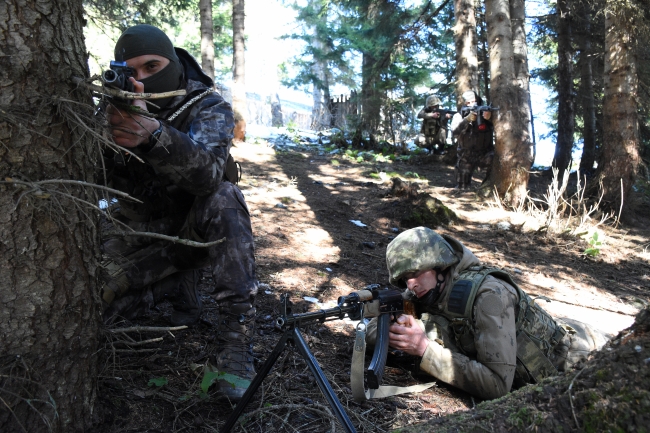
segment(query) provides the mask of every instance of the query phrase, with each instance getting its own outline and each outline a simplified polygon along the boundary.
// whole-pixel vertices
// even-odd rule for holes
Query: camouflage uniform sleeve
[[[423,119],[424,118],[425,118],[426,113],[425,108],[424,108],[420,110],[417,116],[417,118]]]
[[[489,275],[480,289],[474,304],[474,340],[476,351],[476,359],[474,360],[461,353],[451,351],[434,341],[430,341],[420,364],[422,370],[443,381],[481,398],[486,399],[498,398],[509,392],[514,378],[516,362],[516,341],[515,308],[517,296],[513,287]]]
[[[190,193],[199,196],[206,195],[216,190],[222,179],[233,138],[234,118],[231,106],[220,97],[216,98],[209,96],[201,101],[198,113],[189,126],[187,134],[163,123],[163,131],[154,147],[147,152],[137,152],[153,166],[158,174],[167,178],[176,185]]]

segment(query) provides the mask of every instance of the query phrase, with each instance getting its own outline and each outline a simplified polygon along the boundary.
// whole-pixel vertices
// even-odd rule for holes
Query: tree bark
[[[363,53],[362,68],[362,77],[361,100],[362,110],[361,114],[362,118],[362,129],[372,134],[377,130],[380,121],[381,103],[381,97],[380,93],[377,89],[376,83],[377,79],[374,69],[377,60],[369,53]]]
[[[233,32],[233,88],[232,92],[233,98],[233,109],[235,113],[235,119],[238,124],[246,122],[246,114],[247,110],[246,105],[245,72],[245,0],[232,0],[233,10],[232,16]]]
[[[637,107],[638,88],[637,63],[635,52],[634,25],[631,18],[633,6],[626,1],[618,2],[609,0],[605,16],[605,51],[603,121],[603,144],[596,175],[597,183],[592,183],[591,189],[595,194],[598,182],[602,184],[604,206],[617,213],[628,206],[631,189],[636,179],[640,161],[639,150]]]
[[[96,148],[82,128],[70,121],[72,114],[81,115],[84,103],[92,114],[90,96],[75,94],[71,76],[88,77],[87,60],[83,34],[83,9],[81,0],[53,0],[34,3],[8,0],[0,8],[0,191],[0,315],[0,432],[53,432],[90,431],[96,384],[98,336],[100,317],[96,278],[98,223],[95,212],[68,197],[73,196],[91,203],[99,203],[93,191],[52,183],[35,188],[18,186],[10,180],[34,182],[50,179],[69,180],[93,179]]]
[[[580,173],[591,173],[594,167],[596,148],[596,116],[594,96],[593,81],[592,52],[590,36],[591,30],[591,11],[589,7],[585,7],[582,14],[584,22],[583,27],[583,35],[581,38],[581,44],[579,62],[580,73],[581,75],[579,95],[582,108],[583,128],[583,149],[580,164]]]
[[[199,0],[200,21],[201,41],[201,51],[202,69],[213,81],[215,77],[214,62],[215,54],[213,33],[214,33],[212,6],[212,0]]]
[[[329,80],[329,76],[326,62],[322,60],[322,57],[327,54],[327,50],[326,46],[318,37],[314,30],[313,46],[314,50],[322,52],[322,55],[313,55],[312,73],[314,78],[312,93],[313,106],[312,111],[312,129],[319,130],[331,127],[331,115],[329,105],[330,101]]]
[[[532,119],[532,113],[530,91],[530,74],[528,64],[528,54],[525,29],[525,0],[510,0],[511,23],[513,38],[515,85],[518,96],[518,122],[521,127],[521,151],[525,161],[526,157],[530,163],[526,168],[531,168],[534,161],[534,145]]]
[[[506,0],[486,0],[486,19],[488,30],[488,41],[490,49],[490,65],[492,104],[501,108],[499,112],[493,116],[496,139],[494,165],[486,186],[495,186],[499,195],[514,206],[526,198],[529,175],[528,171],[532,164],[532,143],[530,135],[530,124],[527,54],[523,24],[524,12],[524,4],[523,0],[510,2]]]
[[[477,44],[477,34],[474,4],[474,0],[454,0],[454,7],[456,22],[454,29],[454,35],[456,54],[456,91],[457,101],[461,101],[461,95],[468,90],[479,92],[478,85],[478,67]]]
[[[568,0],[558,0],[556,8],[558,32],[557,44],[558,60],[558,122],[557,141],[552,166],[559,169],[558,178],[560,182],[566,170],[570,168],[572,160],[573,138],[575,127],[575,114],[573,80],[573,60],[574,54],[571,42],[572,29],[570,4]]]

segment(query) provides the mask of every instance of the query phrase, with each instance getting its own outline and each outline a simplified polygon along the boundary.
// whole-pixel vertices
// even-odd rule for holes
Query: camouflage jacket
[[[143,202],[139,203],[119,199],[119,213],[128,221],[143,223],[164,220],[174,220],[148,229],[159,232],[174,232],[174,227],[183,222],[196,196],[203,196],[214,192],[222,181],[233,138],[234,118],[231,106],[216,92],[210,90],[214,84],[201,70],[195,60],[183,50],[176,48],[177,53],[184,67],[187,95],[175,97],[160,114],[163,128],[157,142],[148,150],[135,148],[134,152],[143,162],[124,153],[108,151],[104,155],[104,164],[109,185]]]
[[[426,110],[427,107],[423,107],[418,114],[417,117],[423,119],[423,122],[421,128],[421,133],[427,136],[431,136],[436,135],[438,131],[442,128],[447,129],[448,125],[448,120],[443,113],[440,118],[427,118],[426,115],[429,114]]]
[[[483,131],[479,131],[477,121],[469,122],[466,117],[462,117],[461,113],[457,113],[453,116],[450,128],[453,134],[457,139],[458,151],[475,151],[481,153],[490,151],[494,149],[493,140],[493,127],[492,122],[482,119],[487,128]]]

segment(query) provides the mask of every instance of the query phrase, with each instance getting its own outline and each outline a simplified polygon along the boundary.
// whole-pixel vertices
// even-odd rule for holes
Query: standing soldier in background
[[[436,96],[431,95],[427,98],[425,106],[418,114],[416,118],[423,119],[421,130],[415,142],[417,146],[427,148],[431,153],[443,155],[446,143],[448,126],[448,120],[452,117],[448,110],[440,108],[441,100]]]
[[[110,103],[105,113],[110,136],[121,150],[106,149],[99,179],[139,200],[109,200],[109,218],[102,225],[102,292],[104,321],[108,324],[125,319],[131,320],[146,313],[157,304],[167,299],[174,307],[170,320],[173,325],[191,325],[198,322],[202,311],[201,297],[198,291],[199,269],[209,266],[214,282],[209,292],[219,305],[219,322],[216,332],[220,350],[213,361],[218,370],[250,381],[254,376],[252,341],[255,310],[253,303],[258,287],[256,276],[253,239],[249,212],[241,192],[237,187],[237,170],[229,170],[235,164],[229,154],[233,137],[234,118],[231,106],[213,89],[213,82],[186,51],[175,47],[165,33],[151,25],[137,25],[126,30],[115,45],[115,58],[130,67],[130,80],[136,93],[161,93],[184,89],[187,95],[147,101],[135,100],[130,107]],[[113,233],[126,225],[137,232],[151,232],[203,243],[223,241],[208,248],[200,248],[139,236],[125,236]],[[220,394],[234,401],[240,400],[247,387],[219,381]]]
[[[493,126],[491,122],[491,111],[483,111],[481,126],[477,121],[478,112],[468,110],[466,116],[461,113],[456,113],[453,117],[451,124],[451,130],[457,141],[456,188],[461,189],[470,189],[473,172],[477,168],[486,168],[486,174],[484,182],[488,179],[494,156],[493,131]],[[482,99],[473,91],[463,92],[462,99],[463,105],[467,107],[482,105]]]

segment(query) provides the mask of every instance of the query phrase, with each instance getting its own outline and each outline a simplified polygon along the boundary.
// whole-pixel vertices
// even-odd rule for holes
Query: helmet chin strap
[[[431,289],[421,298],[417,301],[420,303],[427,306],[435,306],[435,303],[439,298],[442,292],[442,286],[445,281],[445,276],[442,271],[436,270],[437,274],[437,279],[435,287]]]

